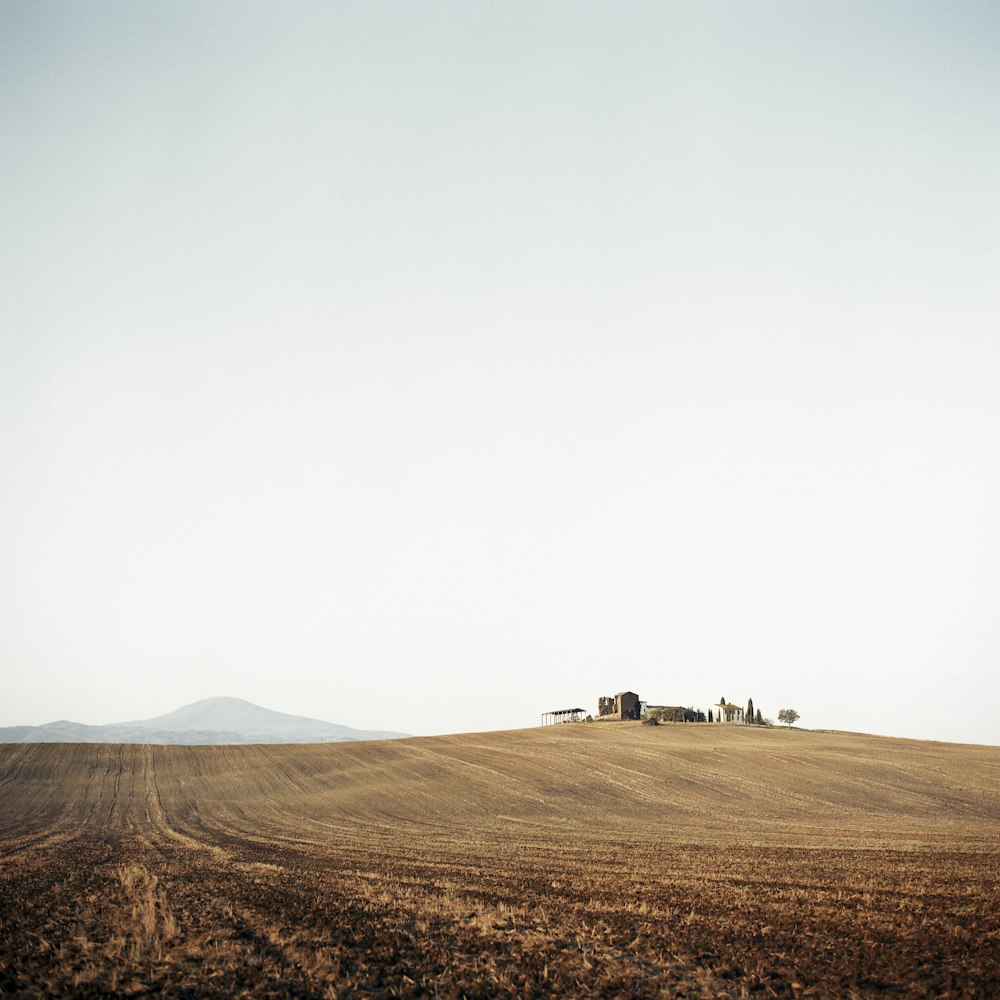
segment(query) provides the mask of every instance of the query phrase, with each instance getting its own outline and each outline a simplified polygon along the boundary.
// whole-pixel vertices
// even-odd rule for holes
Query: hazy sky
[[[993,3],[297,3],[1,3],[0,21],[0,725],[68,719],[94,723],[151,716],[218,693],[345,724],[427,733],[535,725],[545,709],[596,706],[597,696],[629,688],[652,702],[707,707],[720,698],[800,711],[803,725],[1000,744],[1000,5]]]

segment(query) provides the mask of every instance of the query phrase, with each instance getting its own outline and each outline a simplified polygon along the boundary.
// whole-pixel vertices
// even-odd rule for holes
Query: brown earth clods
[[[915,742],[856,735],[701,725],[578,725],[535,730],[360,744],[262,747],[160,747],[104,745],[0,745],[0,996],[356,997],[369,996],[873,996],[995,997],[1000,991],[1000,749]]]

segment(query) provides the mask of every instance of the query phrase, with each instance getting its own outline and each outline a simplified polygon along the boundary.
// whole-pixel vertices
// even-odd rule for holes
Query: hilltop
[[[103,748],[38,748],[19,775],[23,794],[55,781],[68,794],[106,794],[91,778],[94,769],[137,774],[155,766],[158,795],[172,816],[194,815],[192,803],[210,800],[227,813],[262,799],[317,818],[335,811],[355,822],[375,823],[388,815],[396,822],[500,826],[560,824],[564,829],[619,829],[633,836],[719,838],[774,837],[841,843],[854,838],[932,842],[957,835],[978,837],[986,827],[1000,840],[1000,748],[936,743],[857,734],[720,725],[643,726],[637,723],[561,725],[535,729],[317,746],[273,746],[263,755],[253,747],[236,747],[222,756],[213,747],[160,747],[152,757]],[[192,706],[164,719],[179,727],[218,715],[215,706]]]

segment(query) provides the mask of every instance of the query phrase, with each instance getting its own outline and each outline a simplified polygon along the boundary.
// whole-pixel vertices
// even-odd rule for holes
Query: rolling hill
[[[213,697],[184,706],[170,713],[150,719],[104,725],[86,725],[63,720],[40,726],[0,727],[0,743],[50,742],[69,743],[198,744],[309,743],[393,739],[405,734],[383,731],[354,729],[350,727],[270,710],[238,698]]]
[[[214,747],[156,747],[154,752],[107,746],[5,748],[0,757],[0,773],[17,767],[2,793],[8,797],[17,789],[20,810],[40,795],[62,799],[59,809],[84,810],[95,794],[110,807],[109,822],[139,808],[136,797],[155,772],[157,799],[172,817],[196,821],[206,801],[226,823],[262,800],[317,820],[336,812],[355,824],[384,822],[498,828],[505,826],[626,831],[632,836],[719,838],[732,841],[762,836],[820,843],[853,839],[932,843],[957,837],[1000,841],[1000,748],[947,744],[855,734],[718,725],[577,724],[525,730],[315,746],[235,747],[223,753]],[[153,721],[157,732],[186,736],[207,720],[220,721],[219,708],[231,710],[230,725],[260,718],[252,742],[264,743],[289,730],[264,728],[274,713],[249,712],[233,699],[219,699],[223,705],[199,703]],[[114,777],[116,790],[126,781],[134,793],[124,802],[104,786]],[[323,733],[303,727],[296,734]]]
[[[644,726],[622,723],[565,725],[532,730],[322,745],[183,746],[12,744],[0,746],[0,991],[27,997],[155,993],[166,996],[607,996],[766,997],[899,995],[993,997],[1000,983],[1000,749],[838,733],[715,725]],[[201,723],[197,709],[172,724]]]

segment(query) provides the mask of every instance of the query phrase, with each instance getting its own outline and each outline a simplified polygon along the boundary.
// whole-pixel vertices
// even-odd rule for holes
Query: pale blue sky
[[[64,718],[93,723],[154,715],[206,695],[227,694],[330,721],[423,733],[533,725],[541,712],[629,687],[651,701],[708,706],[720,697],[800,710],[805,725],[1000,744],[1000,648],[1000,300],[1000,9],[994,4],[45,4],[0,3],[0,442],[4,487],[0,494],[0,725]]]

